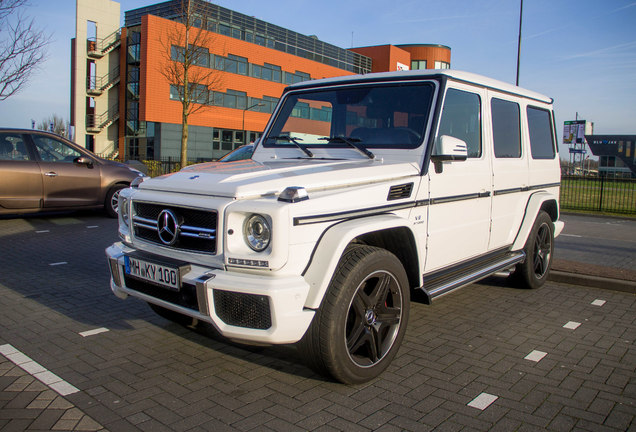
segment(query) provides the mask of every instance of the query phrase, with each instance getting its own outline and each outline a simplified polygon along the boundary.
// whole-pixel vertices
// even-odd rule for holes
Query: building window
[[[226,36],[230,36],[231,32],[231,27],[225,24],[219,23],[218,26],[218,33]]]
[[[491,101],[492,123],[494,151],[496,158],[521,158],[520,122],[520,112],[519,105],[513,102],[494,98]]]
[[[297,71],[294,73],[286,72],[284,73],[285,77],[285,84],[292,84],[310,80],[311,78],[309,74],[303,72]]]
[[[440,61],[435,61],[435,69],[448,69],[450,68],[450,64],[446,62]]]
[[[184,87],[171,84],[170,87],[170,99],[173,100],[177,101],[181,101],[182,97],[183,88]]]
[[[236,72],[233,72],[243,75],[247,75],[248,69],[248,62],[247,58],[229,54],[228,59],[236,63]]]
[[[427,61],[425,60],[412,60],[411,63],[411,70],[423,70],[427,68]]]

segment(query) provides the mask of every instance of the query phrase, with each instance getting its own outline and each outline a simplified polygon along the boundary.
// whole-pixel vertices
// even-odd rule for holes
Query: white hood
[[[250,160],[231,162],[213,162],[189,166],[178,172],[147,180],[140,185],[140,189],[205,195],[241,199],[278,194],[287,187],[294,186],[305,187],[308,192],[319,190],[384,182],[419,174],[419,167],[413,163],[388,163],[376,160],[340,160],[336,161],[314,160],[281,160],[262,163]]]

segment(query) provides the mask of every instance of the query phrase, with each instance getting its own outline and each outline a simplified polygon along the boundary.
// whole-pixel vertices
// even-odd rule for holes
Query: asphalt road
[[[588,264],[604,266],[614,268],[636,270],[636,219],[624,219],[581,215],[567,214],[562,214],[561,218],[565,223],[565,228],[561,235],[555,240],[556,258]]]
[[[116,222],[97,213],[0,219],[0,430],[109,430],[113,431],[306,430],[446,430],[541,430],[636,431],[636,296],[624,293],[548,282],[542,289],[531,291],[509,288],[501,278],[492,278],[437,299],[432,306],[413,304],[406,338],[396,360],[381,378],[362,386],[343,386],[316,375],[301,363],[293,347],[245,347],[220,339],[209,328],[189,329],[159,318],[140,300],[118,300],[109,290],[104,248],[117,239]],[[581,249],[582,233],[596,236],[591,242],[601,256],[613,255],[612,244],[633,248],[621,225],[599,226],[575,219],[557,245],[558,251],[568,248],[574,253]]]

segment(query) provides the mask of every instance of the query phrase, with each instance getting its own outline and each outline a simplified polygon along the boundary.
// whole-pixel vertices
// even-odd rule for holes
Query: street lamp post
[[[517,66],[516,77],[516,85],[519,86],[519,74],[520,64],[521,42],[522,21],[523,11],[523,0],[521,0],[520,3],[519,29],[518,40]]]
[[[264,106],[266,104],[262,103],[259,103],[252,105],[244,109],[243,108],[242,117],[242,129],[244,134],[243,141],[243,145],[247,145],[247,134],[245,128],[245,112],[253,108],[260,106]]]

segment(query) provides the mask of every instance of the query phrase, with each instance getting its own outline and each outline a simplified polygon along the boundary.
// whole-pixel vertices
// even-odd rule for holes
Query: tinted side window
[[[500,158],[521,158],[520,124],[520,112],[519,105],[514,102],[493,98],[491,103],[493,138],[495,157]]]
[[[530,140],[532,159],[553,159],[555,156],[555,148],[553,138],[552,124],[549,111],[528,106],[527,112]]]
[[[47,162],[63,162],[72,163],[74,159],[83,156],[79,152],[66,144],[62,142],[46,136],[33,135],[33,140],[41,159]]]
[[[468,150],[468,157],[481,157],[481,103],[479,95],[455,89],[449,89],[446,94],[438,136],[447,135],[460,139],[466,142]]]
[[[22,161],[31,159],[29,155],[25,144],[20,134],[2,133],[4,134],[0,134],[0,160],[18,160]]]

